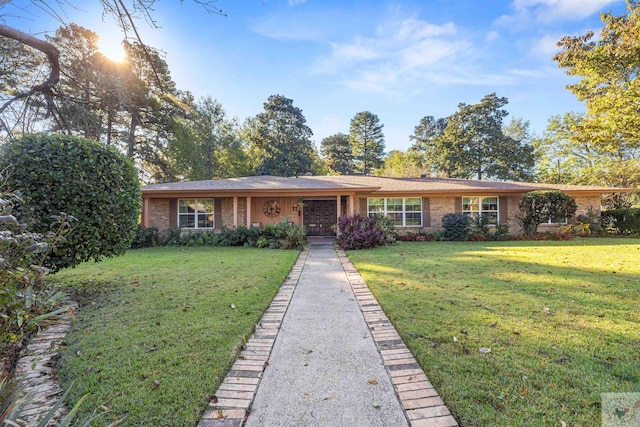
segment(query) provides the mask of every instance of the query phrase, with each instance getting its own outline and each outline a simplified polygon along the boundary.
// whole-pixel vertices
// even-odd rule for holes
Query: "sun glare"
[[[125,60],[126,56],[125,51],[123,47],[121,42],[115,39],[103,38],[101,36],[99,43],[99,49],[101,53],[111,60],[117,62],[121,62]]]

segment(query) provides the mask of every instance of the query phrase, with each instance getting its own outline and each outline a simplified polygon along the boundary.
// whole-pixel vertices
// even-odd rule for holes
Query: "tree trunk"
[[[135,153],[135,133],[137,128],[138,122],[137,116],[135,113],[131,115],[131,120],[128,135],[128,146],[127,155],[131,158],[133,158]]]

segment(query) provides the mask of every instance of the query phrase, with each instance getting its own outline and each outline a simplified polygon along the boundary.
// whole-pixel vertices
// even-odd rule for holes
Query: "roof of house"
[[[211,180],[144,185],[141,192],[145,195],[168,195],[172,193],[254,193],[258,192],[271,193],[277,192],[288,193],[315,193],[331,191],[353,192],[363,194],[381,194],[391,193],[418,194],[479,193],[522,193],[534,190],[559,190],[569,193],[595,193],[632,192],[636,189],[590,186],[478,180],[443,178],[395,178],[368,176],[342,175],[338,176],[306,176],[294,177],[256,176]]]

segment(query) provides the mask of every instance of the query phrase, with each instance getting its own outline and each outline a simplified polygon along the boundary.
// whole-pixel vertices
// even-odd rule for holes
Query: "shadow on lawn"
[[[569,425],[595,425],[599,423],[599,402],[601,392],[640,391],[640,373],[637,369],[640,358],[640,315],[637,308],[640,304],[640,282],[633,259],[640,244],[611,245],[589,242],[585,245],[575,242],[452,243],[412,243],[350,254],[358,269],[411,350],[462,425],[556,425],[561,419]],[[491,354],[478,354],[479,347],[491,348]],[[621,249],[626,254],[616,262],[616,252]]]

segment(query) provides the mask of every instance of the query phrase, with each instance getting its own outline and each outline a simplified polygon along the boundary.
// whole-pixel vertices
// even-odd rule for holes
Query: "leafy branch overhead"
[[[563,50],[552,58],[568,75],[581,77],[580,81],[566,86],[578,99],[586,103],[587,111],[583,131],[593,143],[607,148],[613,151],[625,144],[635,147],[640,147],[640,128],[636,125],[640,119],[640,112],[638,100],[640,96],[640,80],[638,76],[640,69],[640,3],[634,0],[628,0],[627,5],[628,13],[617,16],[607,13],[600,15],[604,25],[597,38],[592,30],[580,36],[565,36],[557,44]]]

